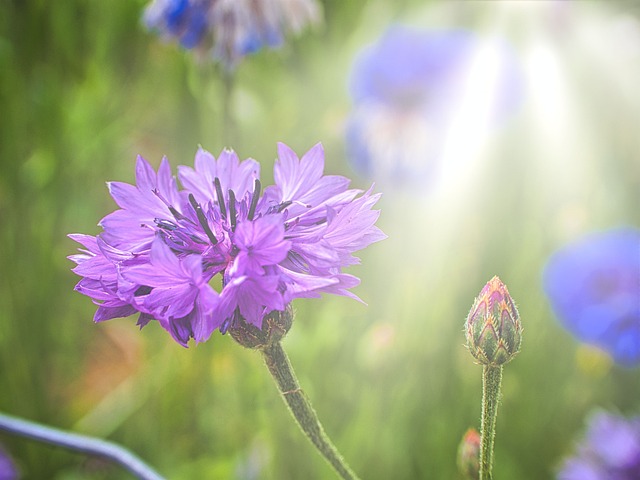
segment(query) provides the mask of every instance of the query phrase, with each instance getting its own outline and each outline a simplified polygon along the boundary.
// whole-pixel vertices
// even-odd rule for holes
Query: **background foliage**
[[[605,355],[580,345],[555,322],[541,289],[541,272],[548,254],[580,233],[622,225],[640,225],[638,198],[640,183],[640,94],[640,32],[637,3],[501,2],[323,1],[325,24],[280,49],[248,57],[238,69],[233,101],[238,131],[233,147],[241,156],[259,159],[268,185],[277,141],[284,141],[300,153],[322,140],[327,154],[327,172],[355,176],[346,160],[343,131],[350,107],[347,85],[351,62],[360,48],[376,40],[392,21],[440,28],[469,27],[481,32],[496,29],[512,42],[522,62],[526,87],[521,109],[501,127],[479,162],[437,195],[416,195],[375,179],[383,196],[380,225],[390,238],[361,253],[362,265],[350,270],[364,280],[357,292],[369,306],[338,297],[296,302],[296,323],[284,343],[303,385],[335,443],[362,478],[457,478],[454,453],[465,430],[480,423],[480,370],[463,346],[462,324],[477,292],[496,273],[503,279],[518,304],[525,330],[522,353],[504,369],[504,395],[497,426],[495,478],[549,479],[591,409],[598,406],[632,414],[640,409],[639,371],[616,368]],[[135,156],[141,154],[156,166],[165,154],[174,164],[191,164],[198,144],[217,154],[222,147],[222,83],[216,66],[199,64],[174,46],[164,44],[140,27],[141,0],[85,1],[1,0],[0,12],[0,411],[116,441],[132,449],[169,478],[331,478],[331,472],[292,423],[257,353],[246,350],[217,334],[207,343],[183,350],[155,324],[138,333],[132,318],[94,326],[92,302],[71,290],[77,281],[66,258],[76,247],[65,235],[70,232],[99,233],[96,222],[115,207],[104,186],[105,180],[133,181]],[[96,460],[0,434],[0,440],[20,465],[25,479],[128,479],[123,471]],[[354,179],[355,184],[366,189],[368,179]]]

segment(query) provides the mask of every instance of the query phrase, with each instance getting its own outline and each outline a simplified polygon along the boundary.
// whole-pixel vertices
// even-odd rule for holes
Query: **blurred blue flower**
[[[235,67],[241,58],[257,51],[264,46],[277,47],[283,43],[284,34],[289,31],[297,34],[309,23],[316,23],[319,18],[319,7],[315,0],[153,0],[146,8],[143,19],[146,26],[166,38],[176,40],[185,48],[210,53],[214,59],[221,61],[229,69]]]
[[[603,411],[593,412],[587,423],[587,430],[583,439],[577,445],[575,455],[564,462],[557,476],[557,480],[638,480],[640,476],[640,416],[629,419]]]
[[[640,230],[633,228],[621,228],[605,232],[588,235],[556,252],[549,260],[543,275],[544,288],[554,310],[563,326],[581,341],[598,346],[611,354],[616,362],[626,366],[640,365]]]
[[[468,161],[469,154],[446,155],[452,139],[459,145],[474,147],[474,143],[489,127],[494,126],[521,102],[522,84],[519,68],[508,46],[500,41],[482,38],[470,31],[460,30],[428,31],[396,26],[389,29],[376,44],[365,49],[355,60],[351,74],[350,88],[354,106],[347,128],[347,146],[349,157],[356,169],[365,175],[420,186],[439,177],[445,162],[454,160]]]
[[[17,480],[19,477],[18,472],[13,462],[7,453],[0,446],[0,480]]]

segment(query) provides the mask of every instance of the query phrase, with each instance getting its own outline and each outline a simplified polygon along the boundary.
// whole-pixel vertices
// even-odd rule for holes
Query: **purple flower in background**
[[[213,58],[220,61],[228,68],[233,68],[243,56],[257,51],[264,46],[277,47],[283,43],[284,33],[290,31],[297,35],[308,23],[315,23],[320,19],[319,7],[315,0],[154,0],[147,7],[144,14],[144,22],[147,27],[158,32],[161,36],[178,41],[184,48],[197,50],[210,53]]]
[[[350,159],[357,170],[372,177],[421,186],[442,176],[445,163],[468,162],[472,152],[459,150],[460,145],[473,150],[480,135],[515,109],[521,97],[522,84],[516,63],[508,46],[502,42],[482,38],[468,31],[460,30],[428,31],[396,26],[388,30],[376,44],[367,48],[356,58],[351,75],[350,88],[354,106],[347,128],[347,147]]]
[[[17,480],[19,477],[18,472],[13,462],[9,456],[1,446],[0,448],[0,480]]]
[[[633,228],[621,228],[615,230],[588,235],[556,252],[549,260],[543,275],[544,288],[554,310],[563,326],[581,341],[598,346],[611,354],[616,362],[626,366],[640,365],[640,230]]]
[[[372,209],[380,195],[349,188],[349,179],[340,176],[324,175],[324,151],[319,143],[300,159],[288,146],[279,143],[277,161],[274,168],[275,185],[266,188],[261,196],[260,166],[254,159],[240,161],[234,152],[225,149],[217,158],[201,148],[196,155],[194,168],[178,166],[179,178],[184,188],[180,190],[167,160],[163,160],[157,172],[140,156],[136,163],[136,186],[118,182],[109,183],[110,193],[120,208],[102,219],[100,224],[104,230],[98,237],[76,234],[69,236],[82,245],[80,253],[68,257],[77,264],[73,271],[82,277],[75,289],[90,297],[98,306],[94,320],[98,321],[140,313],[138,323],[141,327],[155,319],[184,347],[191,337],[200,342],[207,340],[216,328],[223,333],[241,319],[261,329],[264,317],[274,311],[283,311],[293,299],[331,293],[358,298],[348,290],[360,283],[356,277],[342,272],[342,268],[359,262],[352,253],[386,237],[375,225],[379,212]],[[222,288],[218,291],[211,286],[218,275]]]
[[[592,413],[587,422],[587,430],[583,439],[577,446],[575,456],[565,460],[557,476],[558,480],[640,480],[640,416],[628,419],[621,416],[602,411]]]

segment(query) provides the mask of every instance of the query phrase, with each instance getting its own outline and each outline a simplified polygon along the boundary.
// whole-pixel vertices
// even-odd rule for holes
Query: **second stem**
[[[493,452],[497,411],[500,397],[500,393],[502,374],[502,366],[487,366],[486,364],[483,368],[483,388],[482,407],[481,430],[480,463],[480,480],[492,480]]]

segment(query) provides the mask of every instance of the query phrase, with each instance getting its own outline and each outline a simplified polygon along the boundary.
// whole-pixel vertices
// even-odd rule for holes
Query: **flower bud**
[[[274,310],[264,317],[261,329],[252,324],[248,323],[241,315],[236,314],[231,325],[228,329],[229,333],[234,340],[241,345],[247,348],[256,349],[275,344],[283,338],[292,326],[293,318],[293,310],[289,303],[284,311]]]
[[[459,471],[465,479],[472,480],[477,480],[479,477],[479,461],[481,437],[477,430],[473,428],[468,429],[459,445],[457,461]]]
[[[475,301],[467,317],[465,326],[467,345],[472,355],[483,365],[497,366],[507,363],[518,353],[521,343],[522,328],[517,309],[506,287],[495,275],[484,287]]]

